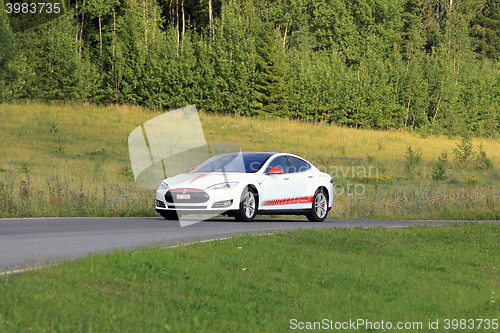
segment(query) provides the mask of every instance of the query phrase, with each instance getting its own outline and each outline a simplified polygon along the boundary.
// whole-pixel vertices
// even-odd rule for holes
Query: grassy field
[[[402,131],[374,131],[278,119],[263,119],[216,115],[199,113],[207,142],[234,142],[244,150],[265,150],[290,152],[304,157],[334,177],[336,194],[330,218],[443,219],[500,219],[500,140],[496,138],[473,138],[472,143],[476,153],[481,144],[486,155],[492,162],[493,168],[483,168],[474,161],[458,163],[452,152],[461,138],[433,137],[422,138],[418,133]],[[36,103],[0,104],[0,217],[43,216],[154,216],[154,191],[144,190],[135,185],[130,166],[127,143],[128,134],[140,124],[159,114],[132,106],[99,107],[76,105],[48,105]],[[438,158],[443,151],[448,151],[448,157],[443,169],[446,179],[437,181],[431,177],[437,166]],[[414,152],[414,158],[409,166],[408,147]]]
[[[493,319],[500,320],[500,238],[500,225],[474,224],[399,228],[309,230],[263,236],[242,236],[224,240],[165,249],[160,247],[130,252],[117,250],[112,253],[92,255],[86,258],[19,274],[0,276],[0,332],[288,332],[294,323],[333,321],[332,325],[361,319],[371,322],[375,329],[383,321],[392,323],[394,332],[451,332],[465,329],[452,330],[453,319],[466,320],[471,332],[492,332]],[[395,330],[398,323],[422,323],[422,329]],[[349,331],[360,332],[384,332],[380,328],[371,330],[365,325]],[[429,320],[439,325],[437,330],[429,330]],[[484,330],[487,318],[491,329]],[[483,327],[477,328],[482,319]],[[446,330],[447,319],[450,329]]]

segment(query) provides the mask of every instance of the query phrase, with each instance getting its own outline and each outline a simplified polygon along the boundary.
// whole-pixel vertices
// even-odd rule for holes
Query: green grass
[[[439,320],[441,333],[445,319],[500,319],[500,313],[500,235],[500,225],[472,224],[433,227],[418,226],[399,229],[388,228],[311,230],[262,236],[245,235],[231,239],[165,249],[160,247],[129,252],[119,250],[108,254],[97,254],[81,259],[18,274],[0,276],[0,332],[289,332],[291,319],[306,322],[320,321],[326,319],[343,322],[360,318],[375,322],[422,322],[426,332],[429,319]],[[482,328],[470,332],[485,332]]]
[[[207,142],[234,142],[244,150],[264,150],[290,152],[304,157],[334,177],[336,195],[329,218],[374,219],[455,219],[475,220],[500,219],[500,140],[491,138],[472,138],[472,144],[478,154],[480,144],[494,168],[477,169],[474,162],[457,162],[452,152],[461,138],[438,137],[432,136],[425,138],[414,132],[362,130],[332,125],[307,123],[293,120],[253,118],[199,113]],[[130,166],[127,143],[128,134],[142,123],[155,117],[158,113],[136,107],[126,106],[99,107],[80,105],[46,105],[38,103],[0,104],[0,213],[0,217],[43,216],[154,216],[154,191],[144,190],[135,185]],[[447,151],[446,180],[438,181],[431,179],[442,151]],[[405,156],[409,146],[420,158],[408,169]]]

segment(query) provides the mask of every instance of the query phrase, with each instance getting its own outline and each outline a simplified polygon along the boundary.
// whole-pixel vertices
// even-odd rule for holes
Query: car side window
[[[282,169],[285,174],[287,171],[287,164],[285,156],[279,156],[272,160],[266,169],[266,171],[264,172],[268,173],[269,172],[271,168],[278,168]]]
[[[310,164],[298,158],[291,156],[287,156],[288,162],[288,173],[293,173],[302,172],[307,170],[311,168]]]

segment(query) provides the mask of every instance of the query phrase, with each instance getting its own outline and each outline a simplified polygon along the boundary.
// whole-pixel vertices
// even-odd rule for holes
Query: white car
[[[250,222],[258,214],[273,215],[306,215],[309,221],[320,222],[324,220],[333,203],[333,184],[331,176],[320,171],[310,163],[296,155],[271,152],[239,152],[214,156],[189,172],[164,179],[156,192],[156,211],[168,220],[176,220],[186,214],[210,214],[214,216],[220,214],[233,216],[239,221]]]

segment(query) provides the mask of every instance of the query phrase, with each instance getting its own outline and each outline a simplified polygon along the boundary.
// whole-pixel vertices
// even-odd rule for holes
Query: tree
[[[108,16],[111,12],[113,6],[111,1],[107,0],[106,1],[102,0],[87,0],[86,11],[89,15],[91,19],[98,18],[99,42],[99,57],[101,61],[101,65],[102,67],[103,44],[103,33],[102,29],[103,23],[103,17]]]
[[[44,100],[71,100],[84,101],[91,95],[95,93],[96,73],[95,67],[91,65],[85,56],[80,57],[78,52],[79,42],[75,39],[78,29],[73,20],[71,15],[63,15],[56,19],[51,21],[44,27],[40,27],[40,31],[25,32],[29,33],[31,38],[26,38],[37,41],[37,44],[27,46],[31,49],[27,54],[29,65],[31,70],[38,74],[35,82],[29,82],[32,86],[30,96]],[[33,39],[33,34],[38,37]]]
[[[446,172],[447,171],[445,167],[447,160],[447,152],[445,151],[444,150],[438,158],[438,162],[436,163],[436,167],[432,172],[432,176],[431,174],[432,179],[436,180],[437,181],[443,181],[447,179]]]
[[[286,116],[288,112],[287,100],[285,91],[286,89],[282,78],[281,61],[280,54],[278,50],[278,45],[270,22],[262,22],[259,28],[256,41],[256,49],[257,53],[256,64],[256,70],[257,74],[254,89],[255,101],[253,107],[254,111],[259,114],[263,114],[279,116]]]
[[[233,113],[245,115],[251,115],[253,112],[250,106],[254,100],[253,89],[256,73],[255,68],[256,64],[255,29],[259,23],[255,9],[251,2],[244,3],[234,1],[227,1],[221,9],[220,18],[215,18],[213,27],[215,33],[209,32],[202,37],[196,39],[195,51],[196,55],[196,64],[194,90],[195,98],[204,110],[225,113]]]
[[[399,42],[400,46],[400,50],[403,55],[404,60],[410,61],[413,53],[420,50],[424,47],[425,42],[422,36],[422,19],[423,11],[422,0],[407,0],[403,3],[401,15],[401,20],[402,26],[400,30],[401,37]]]
[[[488,0],[485,5],[471,21],[471,34],[474,38],[473,40],[474,50],[481,59],[485,57],[494,60],[500,60],[500,2],[493,0]]]
[[[8,75],[13,72],[9,69],[9,65],[14,58],[16,57],[17,53],[17,49],[15,41],[15,36],[11,30],[6,12],[2,9],[0,12],[0,80],[2,80]]]

